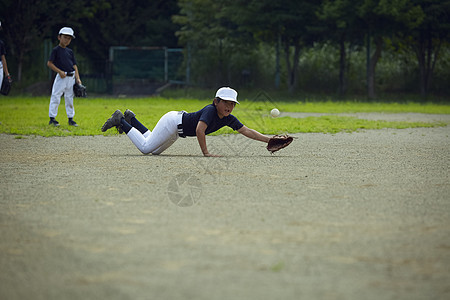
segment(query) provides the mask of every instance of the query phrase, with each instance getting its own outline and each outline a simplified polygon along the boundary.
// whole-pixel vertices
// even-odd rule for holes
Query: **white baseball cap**
[[[73,29],[69,27],[63,27],[59,32],[59,34],[69,35],[73,37],[71,38],[75,38]]]
[[[219,89],[218,89],[215,96],[221,99],[235,102],[239,104],[239,103],[237,100],[237,92],[233,89],[229,87],[223,87]]]

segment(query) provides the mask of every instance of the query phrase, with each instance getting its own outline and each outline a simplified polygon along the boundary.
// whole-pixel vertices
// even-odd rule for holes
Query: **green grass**
[[[388,113],[415,113],[438,114],[450,114],[450,105],[429,104],[411,103],[404,104],[394,103],[387,103],[377,102],[373,103],[363,102],[354,102],[350,101],[336,102],[329,101],[325,102],[317,102],[295,103],[281,103],[279,109],[286,111],[316,112],[321,113],[358,113],[356,112],[365,113],[369,112]]]
[[[57,118],[61,125],[57,128],[48,125],[48,113],[49,97],[0,97],[0,133],[14,134],[21,138],[28,135],[50,136],[103,135],[112,135],[116,134],[114,129],[102,134],[100,129],[105,120],[117,109],[124,111],[127,107],[137,113],[140,121],[151,129],[163,114],[172,110],[184,110],[191,112],[198,110],[212,101],[210,100],[183,99],[173,99],[157,97],[151,98],[95,98],[75,99],[76,120],[80,127],[75,128],[68,125],[63,100],[59,108],[59,114]],[[246,125],[265,134],[272,134],[306,132],[334,133],[343,131],[350,132],[363,129],[401,128],[445,126],[449,124],[439,123],[373,121],[335,115],[331,116],[299,118],[284,117],[274,118],[269,117],[268,113],[275,105],[283,112],[347,113],[366,112],[399,113],[409,112],[439,114],[450,114],[450,105],[408,103],[410,104],[384,103],[364,103],[348,101],[344,102],[285,102],[255,101],[240,99],[241,105],[238,105],[233,113]],[[215,134],[232,133],[231,129],[223,128]]]

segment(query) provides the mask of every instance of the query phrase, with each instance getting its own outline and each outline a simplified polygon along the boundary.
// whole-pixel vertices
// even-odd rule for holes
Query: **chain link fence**
[[[83,84],[87,86],[89,92],[99,94],[128,95],[151,95],[157,93],[159,89],[171,83],[184,84],[186,75],[183,66],[184,57],[182,48],[152,47],[111,47],[109,53],[109,59],[105,62],[91,62],[94,67],[83,69],[81,60],[79,63]]]

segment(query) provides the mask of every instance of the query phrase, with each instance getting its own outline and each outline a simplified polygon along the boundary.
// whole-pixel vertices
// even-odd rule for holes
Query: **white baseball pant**
[[[172,111],[165,114],[158,122],[152,132],[150,130],[143,134],[133,127],[128,133],[127,135],[133,143],[143,154],[147,154],[151,153],[155,155],[158,155],[171,146],[178,138],[178,124],[182,124],[182,116],[183,114],[177,111]]]
[[[75,83],[75,75],[69,76],[64,77],[66,78],[61,78],[59,74],[57,74],[54,81],[52,89],[52,93],[49,106],[49,117],[56,117],[58,112],[58,108],[61,100],[62,95],[64,94],[64,98],[66,111],[68,118],[73,118],[75,114],[73,103],[74,96],[73,87]]]
[[[1,59],[0,60],[0,87],[3,81],[4,74],[3,65]]]

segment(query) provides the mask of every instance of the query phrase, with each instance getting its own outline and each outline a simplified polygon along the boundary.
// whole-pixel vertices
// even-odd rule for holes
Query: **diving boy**
[[[227,87],[222,87],[217,92],[212,104],[206,106],[197,112],[189,113],[182,111],[172,111],[165,114],[158,122],[152,132],[148,129],[137,120],[134,113],[127,109],[124,114],[119,110],[115,111],[102,127],[103,132],[113,127],[117,127],[119,132],[124,131],[132,142],[142,153],[146,154],[151,153],[156,155],[161,153],[169,147],[180,137],[196,136],[200,148],[204,156],[218,156],[209,152],[207,147],[205,135],[214,132],[225,126],[227,126],[249,138],[266,143],[269,143],[270,138],[244,125],[235,117],[231,113],[237,103],[237,93],[234,89]]]

